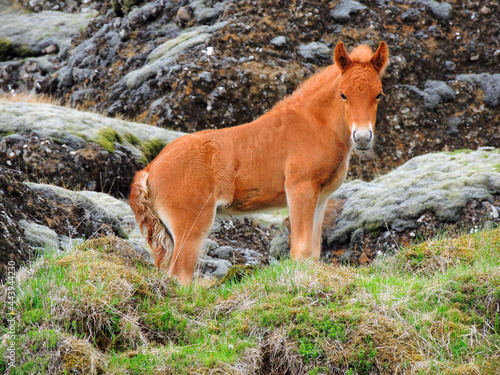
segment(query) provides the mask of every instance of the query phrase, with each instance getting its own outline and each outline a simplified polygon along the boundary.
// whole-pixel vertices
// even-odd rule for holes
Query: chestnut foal
[[[212,227],[217,212],[234,214],[288,206],[291,220],[291,257],[296,260],[307,258],[319,259],[321,247],[321,230],[327,198],[341,185],[346,176],[351,151],[368,152],[373,144],[377,107],[383,93],[380,79],[388,62],[389,52],[385,42],[381,42],[375,53],[367,46],[361,45],[348,54],[342,42],[334,50],[334,64],[314,75],[267,113],[250,123],[231,128],[204,131],[183,136],[172,142],[144,169],[136,174],[131,190],[130,204],[154,254],[156,267],[166,269],[183,284],[189,284],[192,280],[203,243]]]

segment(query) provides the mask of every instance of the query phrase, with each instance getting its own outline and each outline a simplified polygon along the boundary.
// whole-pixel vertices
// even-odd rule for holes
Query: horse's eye
[[[340,93],[340,95],[342,99],[342,100],[346,101],[347,99],[347,97],[342,93]]]
[[[376,100],[381,100],[383,96],[385,96],[382,92],[380,93],[376,96]]]

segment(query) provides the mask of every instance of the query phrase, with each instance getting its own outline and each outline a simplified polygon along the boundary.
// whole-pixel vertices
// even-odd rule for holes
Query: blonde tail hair
[[[149,245],[153,253],[155,259],[154,263],[159,268],[168,269],[172,259],[174,244],[172,235],[153,208],[152,203],[149,197],[149,192],[147,182],[149,174],[147,168],[136,173],[131,188],[129,203],[134,213],[140,229],[143,234],[146,238]]]

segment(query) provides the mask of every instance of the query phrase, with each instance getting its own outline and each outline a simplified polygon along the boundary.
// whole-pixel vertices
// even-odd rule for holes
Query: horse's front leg
[[[309,258],[319,259],[319,254],[317,255],[314,248],[316,244],[314,240],[314,226],[318,203],[319,191],[319,186],[309,181],[296,183],[293,181],[287,181],[285,185],[290,216],[291,226],[291,258],[295,260]]]
[[[328,200],[327,198],[319,202],[316,208],[314,219],[313,230],[313,239],[312,254],[312,258],[317,261],[320,259],[321,251],[321,244],[322,230],[325,213]]]

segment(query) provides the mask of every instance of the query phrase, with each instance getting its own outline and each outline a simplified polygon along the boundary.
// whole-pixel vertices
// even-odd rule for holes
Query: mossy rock
[[[95,250],[100,251],[104,253],[117,256],[127,261],[132,261],[146,264],[147,265],[151,265],[142,255],[135,251],[132,245],[127,242],[119,237],[111,236],[104,237],[88,240],[84,244],[79,245],[78,249],[83,251],[88,250]]]
[[[117,131],[112,128],[108,126],[99,130],[96,141],[95,142],[105,149],[110,152],[114,152],[115,148],[114,147],[114,142],[120,143],[124,143],[122,138]]]
[[[124,5],[128,13],[132,7],[137,5],[141,3],[143,1],[141,0],[125,0],[124,3]]]
[[[126,141],[132,145],[136,146],[139,145],[140,141],[134,134],[130,133],[125,133],[123,137],[124,137],[125,141]]]
[[[10,40],[6,38],[0,38],[0,60],[2,61],[8,56],[12,53],[12,45]]]
[[[166,143],[160,139],[158,138],[154,138],[150,140],[142,143],[141,148],[144,154],[145,161],[144,159],[142,164],[146,164],[153,160],[162,150],[166,145]]]
[[[219,284],[223,284],[228,282],[232,282],[235,283],[239,282],[245,277],[254,273],[256,269],[257,268],[251,265],[236,265],[232,267],[231,267],[226,275],[220,280]]]

